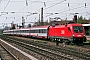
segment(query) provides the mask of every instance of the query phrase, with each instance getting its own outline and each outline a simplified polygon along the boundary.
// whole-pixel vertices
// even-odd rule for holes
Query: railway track
[[[86,48],[90,49],[90,42],[88,43],[84,43],[84,46],[80,46],[82,47],[88,49]]]
[[[38,48],[35,49],[39,48],[42,49],[47,49],[47,50],[55,53],[58,54],[58,53],[66,58],[67,57],[69,57],[66,59],[70,59],[69,58],[72,59],[80,59],[81,58],[82,59],[86,59],[86,60],[90,59],[90,54],[87,54],[80,52],[70,49],[63,48],[59,48],[51,46],[40,44],[33,42],[35,43],[31,42],[30,42],[23,40],[24,41],[20,40],[21,42],[19,44],[21,43],[22,45],[22,42],[27,42],[25,43],[31,44],[31,47],[33,45]],[[78,57],[78,58],[74,58],[74,56]],[[19,41],[19,40],[18,39],[18,41]],[[28,46],[28,45],[27,44],[27,46]],[[63,53],[65,54],[62,54]],[[55,55],[55,54],[54,53],[54,55]],[[59,57],[60,57],[60,56],[59,55]]]
[[[15,39],[9,38],[7,38],[5,39],[5,36],[4,39],[5,41],[6,40],[7,40],[12,43],[16,43],[15,44],[23,47],[31,51],[35,51],[34,52],[44,56],[45,59],[54,60],[61,60],[59,59],[68,60],[66,59],[70,60],[73,59],[62,55],[59,55],[55,53],[45,49],[41,48],[38,47],[33,45],[22,42]]]
[[[41,55],[45,56],[50,59],[54,60],[56,59],[59,60],[57,59],[62,59],[66,60],[64,59],[69,60],[67,59],[71,60],[77,59],[81,60],[79,59],[84,60],[90,60],[90,54],[87,54],[83,53],[70,49],[62,48],[58,48],[46,45],[40,44],[33,42],[22,40],[14,38],[15,39],[11,38],[10,38],[6,37],[9,38],[4,40],[8,40],[8,41],[16,44],[30,50],[35,52]]]
[[[18,60],[6,47],[1,44],[0,45],[0,60]]]

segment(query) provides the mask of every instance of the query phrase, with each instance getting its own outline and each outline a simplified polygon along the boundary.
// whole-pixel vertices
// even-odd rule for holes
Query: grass
[[[88,40],[84,43],[90,43],[90,40]]]
[[[2,34],[2,30],[0,30],[0,34]]]
[[[42,44],[47,44],[47,42],[45,41],[34,41]]]

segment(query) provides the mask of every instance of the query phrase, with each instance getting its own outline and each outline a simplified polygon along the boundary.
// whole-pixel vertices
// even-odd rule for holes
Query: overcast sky
[[[44,14],[43,18],[44,16],[44,21],[45,21],[50,18],[52,18],[59,17],[63,20],[67,18],[67,20],[72,20],[74,15],[74,13],[80,13],[76,15],[80,16],[81,16],[81,15],[87,19],[89,19],[90,17],[90,0],[44,0],[46,1],[42,0],[44,1],[40,0],[0,0],[0,26],[1,28],[3,24],[4,25],[5,22],[5,25],[11,25],[8,23],[12,23],[12,21],[16,24],[18,24],[22,22],[22,16],[24,16],[25,20],[25,22],[34,22],[38,20],[39,19],[39,15],[41,12],[41,8],[43,7]],[[31,13],[38,13],[33,15],[34,14]],[[55,14],[55,13],[59,13],[60,14]]]

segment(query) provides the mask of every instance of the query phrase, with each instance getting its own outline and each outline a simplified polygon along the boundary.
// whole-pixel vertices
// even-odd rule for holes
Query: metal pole
[[[41,25],[45,25],[43,23],[43,6],[41,9]]]

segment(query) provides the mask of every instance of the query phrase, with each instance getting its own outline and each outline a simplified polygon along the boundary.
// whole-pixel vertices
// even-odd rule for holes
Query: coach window
[[[39,30],[37,30],[37,33],[39,33]]]
[[[26,30],[22,30],[24,31],[25,34],[26,32]]]
[[[35,30],[35,33],[37,33],[37,30]]]
[[[29,33],[29,30],[27,30],[27,33]]]
[[[27,30],[23,30],[25,31],[26,34],[27,32]]]
[[[24,29],[23,31],[22,29],[23,32],[21,33],[25,33]]]
[[[16,32],[19,33],[19,31]]]
[[[34,31],[35,30],[32,30],[32,34]]]
[[[25,31],[21,30],[21,34],[22,33]]]
[[[37,30],[35,30],[35,33],[37,33]]]
[[[30,30],[30,33],[32,33],[32,30]]]
[[[44,32],[43,28],[42,30],[42,34]]]
[[[23,33],[25,33],[25,30],[23,30]]]
[[[25,30],[23,30],[23,33],[25,33]]]
[[[32,33],[32,30],[30,30],[30,33]]]
[[[41,33],[43,33],[43,29],[41,29]]]
[[[26,32],[27,33],[29,33],[27,29]]]
[[[15,30],[14,33],[16,33]]]
[[[24,32],[22,31],[24,30],[20,30],[20,33]]]
[[[37,30],[37,33],[39,33],[39,30]]]
[[[36,30],[33,30],[33,33],[36,33]]]
[[[35,31],[36,30],[32,30],[34,34]]]
[[[22,29],[22,33],[25,33],[24,29],[23,31]]]
[[[30,33],[29,29],[28,32],[29,33]]]
[[[33,33],[35,33],[35,30],[33,30]]]
[[[34,31],[35,30],[32,30],[32,34]]]
[[[20,33],[22,33],[22,30],[20,30]]]
[[[23,33],[26,31],[22,30],[22,34]]]
[[[25,33],[27,33],[27,30],[25,30]]]
[[[42,33],[44,33],[44,29],[42,29]]]
[[[21,30],[22,33],[25,33],[23,32],[25,31]]]
[[[25,33],[29,32],[28,31],[27,29]]]
[[[43,33],[43,29],[41,29],[41,33]]]
[[[26,30],[24,30],[25,32],[26,34]]]
[[[30,33],[30,30],[28,30],[28,33]]]
[[[47,30],[43,29],[43,33],[46,33],[46,31]]]
[[[20,30],[18,30],[18,33],[20,33]]]
[[[47,33],[47,29],[45,29],[45,33]]]
[[[31,33],[31,30],[29,30],[29,33]]]
[[[20,33],[21,33],[21,30],[17,31]]]
[[[38,33],[38,30],[36,30],[36,33]]]
[[[20,33],[23,31],[19,30]]]
[[[37,33],[37,30],[35,30],[35,33]]]
[[[25,33],[27,33],[27,30],[25,30]]]
[[[17,32],[18,34],[18,31]]]
[[[40,30],[39,28],[39,32],[40,34]]]
[[[42,29],[42,33],[44,33],[44,29]]]
[[[16,33],[18,32],[16,31],[15,31]]]
[[[36,30],[33,31],[36,33]]]
[[[33,30],[31,30],[31,33],[33,33]]]
[[[20,30],[20,34],[21,33],[24,31]]]
[[[28,33],[28,30],[26,30],[26,33]]]
[[[40,33],[40,30],[38,30],[38,33]]]
[[[26,33],[28,33],[28,30],[26,30]]]

